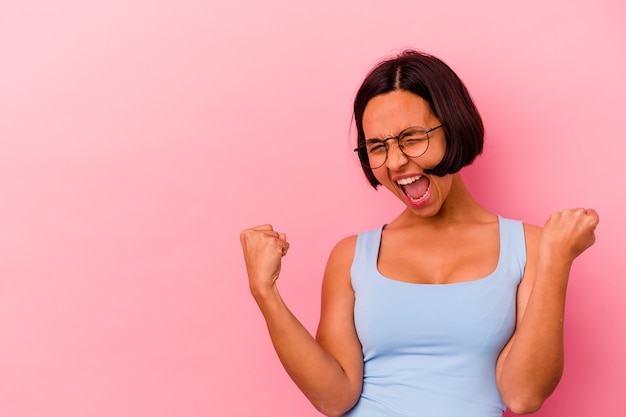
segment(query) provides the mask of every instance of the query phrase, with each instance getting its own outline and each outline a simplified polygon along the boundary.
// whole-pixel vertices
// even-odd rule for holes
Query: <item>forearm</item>
[[[275,286],[264,295],[253,294],[265,319],[273,345],[284,368],[299,388],[318,410],[328,415],[339,415],[352,407],[358,398],[360,390],[356,388],[357,382],[350,379],[337,360],[324,349],[290,311],[284,303],[278,291]]]
[[[521,413],[536,411],[555,389],[562,375],[564,358],[563,343],[563,328],[565,299],[571,262],[543,257],[538,263],[532,290],[529,297],[527,306],[501,370],[499,381],[499,387],[504,400],[512,410]]]

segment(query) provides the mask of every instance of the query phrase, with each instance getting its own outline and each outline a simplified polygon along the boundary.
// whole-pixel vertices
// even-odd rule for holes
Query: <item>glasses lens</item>
[[[363,166],[370,168],[377,168],[376,164],[372,167],[372,164],[369,155],[368,150],[364,143],[360,145],[354,150],[357,151],[358,156],[360,161]]]
[[[388,147],[387,142],[395,138],[400,149],[405,156],[414,158],[423,155],[427,150],[429,146],[429,136],[426,130],[421,127],[409,127],[400,133],[398,137],[381,140],[371,139],[362,144],[356,149],[361,163],[368,168],[375,169],[384,165],[388,156]]]
[[[385,162],[387,158],[387,149],[385,141],[372,141],[366,144],[367,155],[369,163],[370,168],[374,169],[382,166]]]
[[[428,148],[429,144],[429,139],[428,135],[424,129],[420,127],[412,127],[403,131],[399,139],[399,143],[402,150],[408,157],[418,157],[424,154]]]

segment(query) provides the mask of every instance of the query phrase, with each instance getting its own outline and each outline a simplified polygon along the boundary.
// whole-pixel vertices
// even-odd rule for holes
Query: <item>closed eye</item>
[[[371,153],[385,151],[386,147],[384,141],[375,139],[371,139],[366,141],[366,145],[367,151]]]
[[[403,142],[405,146],[410,146],[412,145],[421,143],[427,140],[427,138],[422,138],[406,137],[408,138],[404,138]]]

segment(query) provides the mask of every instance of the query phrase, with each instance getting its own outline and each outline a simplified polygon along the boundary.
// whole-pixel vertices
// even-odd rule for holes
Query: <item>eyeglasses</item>
[[[391,140],[396,140],[400,150],[406,157],[415,158],[422,156],[427,150],[429,146],[430,133],[442,127],[442,124],[428,130],[418,126],[409,127],[403,130],[396,136],[387,138],[383,140],[379,139],[367,139],[356,148],[354,150],[358,155],[361,162],[364,166],[371,169],[375,169],[384,165],[388,157],[389,145],[386,143]]]

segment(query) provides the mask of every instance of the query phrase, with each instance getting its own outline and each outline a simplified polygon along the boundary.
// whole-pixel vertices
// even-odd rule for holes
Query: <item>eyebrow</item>
[[[366,137],[365,142],[371,143],[376,142],[381,142],[387,139],[392,138],[397,139],[404,133],[410,129],[415,128],[420,128],[424,130],[428,130],[418,125],[412,125],[400,130],[398,134],[394,136],[389,136],[384,139],[376,138],[367,138]]]

